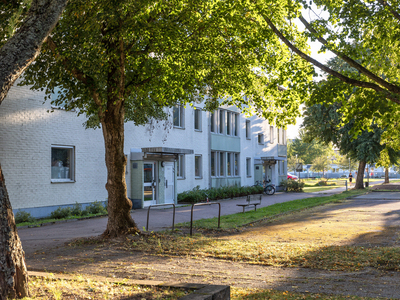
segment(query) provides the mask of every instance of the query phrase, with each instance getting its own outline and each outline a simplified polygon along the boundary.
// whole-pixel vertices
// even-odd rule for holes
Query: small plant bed
[[[245,186],[241,187],[237,186],[233,186],[214,188],[206,189],[202,189],[198,186],[193,189],[188,191],[178,194],[178,203],[183,204],[191,204],[196,203],[209,201],[216,200],[232,198],[245,196],[253,194],[263,194],[263,186]]]
[[[260,208],[255,211],[248,211],[244,213],[237,213],[237,214],[221,216],[220,223],[220,227],[223,229],[228,229],[237,228],[249,223],[268,218],[271,218],[278,215],[302,210],[313,207],[343,200],[350,197],[366,193],[369,190],[365,189],[366,190],[352,190],[329,196],[309,198],[274,204],[267,207]],[[216,228],[217,218],[196,220],[192,223],[194,228],[204,228],[211,229]],[[175,226],[177,227],[189,227],[191,223],[187,222],[188,223],[180,223]]]
[[[115,283],[104,281],[95,281],[86,276],[76,276],[75,280],[52,279],[42,278],[31,276],[29,282],[30,297],[22,298],[26,300],[35,299],[41,299],[45,300],[52,299],[61,299],[65,300],[72,299],[128,299],[136,300],[149,299],[167,299],[171,300],[178,299],[189,293],[189,292],[179,288],[174,288],[154,286],[127,285],[124,281]]]
[[[94,217],[103,216],[107,216],[107,208],[102,203],[98,202],[93,202],[83,209],[81,204],[77,203],[72,207],[58,208],[52,212],[48,218],[44,218],[38,219],[32,217],[30,213],[23,211],[18,211],[15,215],[15,220],[18,227],[26,226],[33,227],[42,226],[40,225],[51,223],[68,220]]]

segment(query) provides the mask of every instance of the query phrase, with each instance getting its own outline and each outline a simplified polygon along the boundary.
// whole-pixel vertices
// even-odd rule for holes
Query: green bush
[[[305,182],[300,182],[296,180],[288,179],[281,181],[281,185],[283,185],[285,189],[286,192],[302,192],[305,184],[303,183]]]
[[[96,201],[86,206],[86,207],[84,211],[81,213],[84,215],[95,214],[99,214],[99,213],[103,214],[107,214],[107,210],[103,204],[100,202]]]
[[[178,194],[178,203],[197,203],[206,201],[207,197],[210,201],[215,200],[245,196],[251,194],[258,194],[263,193],[263,187],[259,186],[243,186],[245,187],[234,186],[205,189],[202,189],[198,186],[193,189],[188,191]]]
[[[32,217],[30,213],[23,211],[18,211],[15,215],[15,220],[16,224],[27,222],[33,223],[36,219],[33,217]]]
[[[76,202],[72,208],[71,210],[71,214],[74,216],[81,216],[83,211],[82,210],[82,205],[80,203]]]
[[[72,215],[72,209],[69,207],[62,208],[60,207],[55,210],[51,212],[50,217],[54,219],[61,219],[66,218]]]

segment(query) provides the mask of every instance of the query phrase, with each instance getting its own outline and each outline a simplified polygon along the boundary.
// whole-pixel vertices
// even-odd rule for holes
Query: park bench
[[[256,206],[261,204],[262,194],[257,194],[253,195],[247,195],[247,199],[245,204],[235,204],[238,206],[242,206],[243,208],[243,213],[245,212],[245,208],[250,206],[254,206],[254,208],[255,212],[257,208],[258,207]]]

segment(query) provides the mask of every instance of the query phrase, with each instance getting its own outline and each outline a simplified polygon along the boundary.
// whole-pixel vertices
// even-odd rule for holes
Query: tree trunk
[[[366,163],[365,161],[360,161],[359,164],[357,176],[355,184],[355,189],[364,189],[364,185],[363,181],[364,177],[364,174]]]
[[[384,183],[387,184],[389,183],[389,172],[388,168],[385,168],[385,178]]]
[[[105,158],[107,170],[107,179],[106,188],[108,192],[108,221],[106,230],[103,234],[108,237],[114,237],[129,232],[139,232],[137,226],[130,214],[130,210],[132,207],[132,203],[127,197],[127,190],[125,178],[125,173],[127,162],[123,151],[124,145],[124,106],[123,102],[118,105],[108,105],[108,109],[104,114],[104,118],[102,122],[102,127],[105,144]]]
[[[11,298],[22,298],[28,296],[28,276],[25,261],[25,255],[18,235],[14,217],[8,195],[2,170],[0,164],[0,300]]]
[[[0,50],[0,105],[6,96],[9,90],[14,83],[24,71],[36,58],[40,52],[42,44],[57,23],[59,18],[69,0],[33,0],[27,15],[22,25],[18,30],[7,42]]]

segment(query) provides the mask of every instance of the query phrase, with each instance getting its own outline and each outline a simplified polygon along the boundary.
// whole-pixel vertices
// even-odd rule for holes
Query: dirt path
[[[29,270],[45,270],[55,272],[64,272],[136,279],[149,279],[167,281],[225,284],[241,287],[269,288],[292,291],[364,296],[400,299],[400,276],[399,272],[381,270],[373,268],[366,268],[356,272],[346,272],[300,268],[281,268],[210,258],[187,256],[183,257],[164,256],[125,249],[121,240],[116,240],[109,243],[96,244],[74,247],[67,246],[49,250],[45,252],[28,254],[27,261]],[[248,227],[237,233],[218,237],[222,239],[228,239],[288,243],[294,247],[301,244],[312,244],[320,247],[335,245],[339,246],[354,245],[369,247],[386,246],[399,247],[400,219],[400,201],[372,199],[354,199],[341,203],[319,207],[299,213],[284,216],[272,222],[257,223],[252,227]]]

